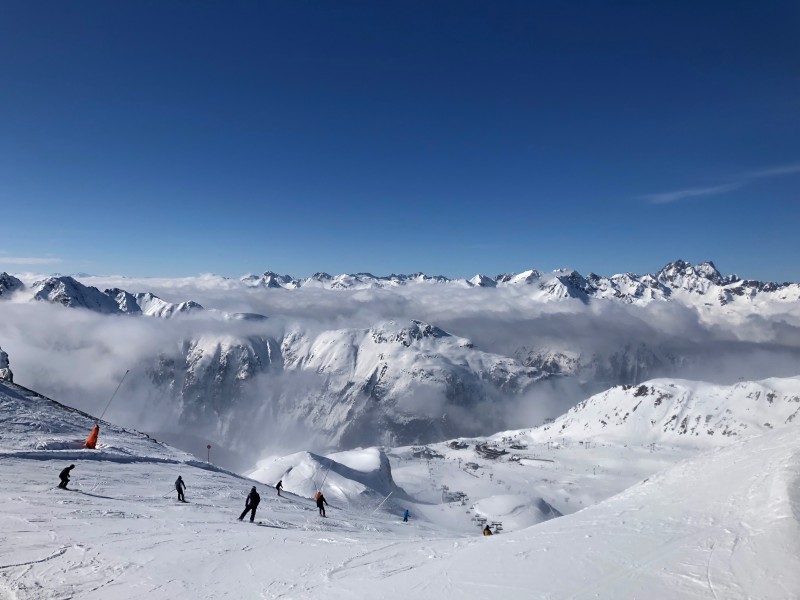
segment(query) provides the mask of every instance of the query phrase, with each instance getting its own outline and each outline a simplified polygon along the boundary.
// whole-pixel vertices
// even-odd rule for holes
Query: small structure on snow
[[[485,458],[496,459],[502,456],[507,454],[507,451],[493,448],[491,448],[486,444],[479,444],[474,447],[477,453]]]

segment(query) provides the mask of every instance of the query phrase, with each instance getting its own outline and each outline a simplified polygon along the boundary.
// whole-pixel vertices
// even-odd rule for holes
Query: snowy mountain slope
[[[327,519],[319,518],[311,501],[287,488],[282,499],[260,484],[259,526],[236,521],[252,481],[215,469],[140,435],[102,424],[101,441],[110,445],[98,453],[63,445],[81,437],[93,419],[0,381],[0,482],[0,595],[12,598],[192,598],[457,598],[469,600],[488,597],[702,599],[735,598],[785,599],[800,589],[800,535],[797,488],[800,483],[800,441],[796,423],[684,461],[663,473],[653,474],[682,454],[647,465],[648,453],[622,446],[599,446],[604,461],[616,456],[617,475],[609,466],[592,475],[595,451],[568,447],[548,450],[570,458],[538,467],[481,459],[486,464],[468,475],[454,458],[408,449],[393,449],[389,460],[408,463],[401,476],[411,483],[410,471],[431,464],[439,476],[458,477],[504,491],[474,503],[476,516],[504,512],[525,522],[534,510],[549,511],[536,496],[557,497],[572,477],[598,488],[647,472],[646,479],[601,502],[521,530],[510,527],[490,538],[480,536],[477,524],[461,531],[451,523],[465,508],[456,502],[405,502],[374,512],[377,503],[360,506],[331,501]],[[367,474],[382,470],[380,452],[358,450],[335,455],[336,463]],[[76,464],[69,491],[53,489],[59,470],[71,461]],[[187,503],[175,502],[173,483],[179,473],[187,483]],[[411,507],[412,520],[405,524],[398,519],[403,506]],[[537,492],[531,493],[524,479],[537,478]],[[322,471],[308,473],[320,482]],[[455,455],[472,449],[448,449]]]
[[[469,520],[479,515],[502,522],[506,529],[540,522],[551,510],[567,515],[613,496],[651,474],[708,449],[737,443],[740,439],[761,435],[775,428],[795,426],[795,420],[785,416],[796,412],[800,377],[743,383],[732,386],[716,386],[702,382],[674,381],[648,382],[635,389],[616,388],[595,396],[550,424],[531,429],[506,431],[487,437],[455,440],[418,447],[395,448],[389,451],[394,480],[419,501],[438,504],[448,497],[446,520],[452,529],[473,527]],[[681,433],[672,420],[662,416],[680,410],[701,412],[718,435]],[[626,403],[641,403],[640,407],[624,418]],[[417,506],[416,511],[431,516],[429,507]],[[436,508],[431,517],[441,522],[443,517]],[[775,426],[763,426],[766,415],[773,420]],[[652,425],[651,416],[663,415]],[[777,417],[787,418],[780,426]],[[664,433],[663,424],[673,427]]]
[[[265,373],[272,369],[282,370],[282,359],[280,347],[276,341],[268,337],[255,335],[246,337],[220,334],[208,334],[189,340],[183,340],[175,353],[164,352],[156,364],[149,368],[149,376],[158,388],[172,393],[180,402],[181,423],[198,427],[207,419],[214,423],[236,406],[236,399],[243,397],[243,387],[257,375]]]
[[[193,301],[189,301],[177,303],[169,303],[149,292],[133,294],[121,289],[116,288],[105,290],[105,294],[114,298],[121,312],[128,314],[139,314],[152,317],[169,318],[181,314],[186,314],[196,311],[202,311],[204,307]]]
[[[253,414],[262,414],[269,423],[291,422],[302,430],[294,434],[313,438],[320,447],[348,447],[392,442],[411,443],[478,431],[475,422],[468,422],[468,412],[480,405],[494,404],[494,412],[500,411],[506,397],[513,401],[543,374],[514,360],[475,349],[469,341],[417,320],[404,324],[388,320],[368,329],[343,329],[315,333],[293,328],[280,339],[267,336],[227,336],[215,333],[182,342],[175,352],[164,351],[157,364],[146,368],[156,387],[179,401],[180,424],[214,436],[219,444],[227,438],[244,438],[240,422],[253,420]],[[244,428],[256,436],[257,422]],[[230,427],[239,427],[238,435],[229,435]],[[258,401],[236,401],[254,396]]]
[[[366,330],[360,329],[329,331],[313,336],[296,331],[287,333],[281,345],[285,371],[308,371],[324,379],[323,394],[298,407],[313,415],[316,431],[330,431],[332,441],[341,447],[378,443],[407,442],[447,437],[447,432],[465,431],[469,427],[458,421],[459,413],[475,407],[503,393],[514,395],[523,392],[542,375],[534,369],[524,367],[514,360],[476,350],[468,340],[453,336],[434,326],[418,321],[408,324],[386,321]]]
[[[0,381],[0,429],[3,433],[0,439],[0,454],[6,458],[14,456],[32,458],[48,455],[65,460],[75,460],[82,456],[94,460],[110,460],[129,461],[133,456],[166,462],[197,462],[193,456],[160,443],[143,434],[126,430],[107,422],[100,422],[100,444],[95,452],[84,449],[82,445],[96,421],[93,417],[76,409],[66,406],[9,381]]]
[[[118,313],[120,310],[113,298],[101,292],[97,288],[84,285],[71,277],[62,276],[58,277],[50,277],[33,283],[32,290],[34,300],[45,301],[60,304],[66,307],[75,308],[84,308],[106,314]]]
[[[24,283],[19,279],[2,271],[0,274],[0,297],[8,297],[16,291],[24,288]]]
[[[731,386],[721,386],[700,382],[664,379],[648,381],[638,386],[618,386],[581,402],[552,424],[542,428],[542,434],[573,439],[596,439],[644,443],[654,442],[675,444],[712,445],[723,443],[725,436],[750,436],[792,423],[800,414],[800,377],[749,382],[740,382]]]
[[[437,559],[421,564],[385,553],[371,555],[350,570],[349,577],[357,580],[346,587],[351,593],[367,587],[392,569],[414,568],[414,579],[394,578],[392,592],[397,598],[413,594],[429,597],[491,597],[497,594],[530,598],[681,598],[696,599],[743,598],[780,599],[796,597],[800,586],[800,528],[799,524],[800,446],[797,423],[687,461],[593,507],[522,530],[484,540],[473,540],[454,550],[445,543],[432,544],[429,553]]]
[[[75,278],[67,276],[55,276],[35,281],[28,290],[21,281],[3,272],[0,276],[0,295],[14,291],[22,290],[30,294],[33,300],[44,301],[72,308],[82,308],[103,314],[119,314],[142,315],[167,318],[204,309],[201,305],[192,301],[177,303],[169,303],[149,292],[133,294],[120,288],[114,288],[101,291],[96,287],[84,285]]]
[[[253,597],[291,584],[279,574],[306,564],[309,556],[331,568],[327,554],[331,544],[340,544],[348,553],[381,544],[382,535],[375,535],[388,529],[384,515],[372,518],[331,503],[329,520],[320,520],[310,499],[299,497],[289,488],[281,499],[255,482],[222,471],[145,436],[102,422],[98,450],[83,449],[82,442],[94,419],[13,384],[0,382],[0,469],[2,510],[0,523],[0,596],[17,598],[90,597],[134,598],[146,592],[149,598],[188,597],[204,598]],[[261,528],[235,522],[253,482],[261,488],[262,500],[258,512]],[[76,465],[68,491],[55,489],[59,471],[71,462]],[[188,503],[175,503],[173,483],[179,473],[186,482]],[[387,538],[414,539],[420,536],[419,530],[396,529]],[[250,560],[275,566],[255,574],[245,563]]]

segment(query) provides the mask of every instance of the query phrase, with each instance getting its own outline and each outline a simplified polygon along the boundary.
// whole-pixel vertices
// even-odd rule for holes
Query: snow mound
[[[526,528],[548,520],[562,516],[562,514],[541,497],[518,494],[505,494],[487,497],[475,503],[474,508],[476,515],[484,517],[490,522],[495,521],[502,522],[503,528],[517,530]]]
[[[281,479],[285,491],[304,497],[312,497],[321,486],[327,499],[352,505],[374,504],[382,497],[394,492],[398,495],[405,496],[404,492],[396,485],[391,475],[391,469],[388,458],[384,452],[375,448],[363,449],[333,454],[325,457],[309,452],[301,452],[282,457],[273,457],[262,460],[247,476],[268,485],[274,486]]]

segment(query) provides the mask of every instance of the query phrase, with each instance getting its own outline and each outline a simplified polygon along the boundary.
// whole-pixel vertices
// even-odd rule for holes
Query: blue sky
[[[0,5],[0,270],[168,276],[213,272],[234,276],[269,269],[301,276],[317,271],[425,272],[458,275],[566,267],[601,273],[653,271],[672,259],[713,260],[722,271],[769,280],[800,280],[800,34],[800,6],[795,2],[564,2],[506,1],[186,2],[170,1],[34,2],[7,0]]]

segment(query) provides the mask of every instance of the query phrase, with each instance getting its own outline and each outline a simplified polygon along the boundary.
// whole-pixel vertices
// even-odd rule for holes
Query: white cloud
[[[719,185],[695,188],[690,188],[661,193],[647,194],[640,197],[654,204],[666,204],[690,198],[710,196],[728,193],[737,190],[752,181],[800,173],[800,163],[793,163],[756,170],[745,173],[739,176],[737,181]]]
[[[758,179],[800,173],[800,163],[782,165],[749,172],[746,176],[751,179]]]
[[[63,259],[55,257],[18,257],[4,256],[0,255],[0,264],[25,265],[44,265],[61,263]]]
[[[664,204],[695,197],[699,197],[717,195],[727,193],[740,188],[745,184],[742,181],[732,183],[700,188],[691,188],[662,193],[649,194],[642,197],[654,204]]]

